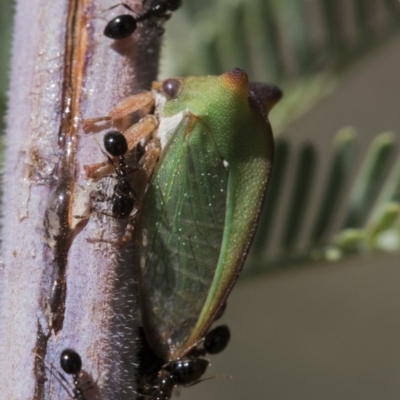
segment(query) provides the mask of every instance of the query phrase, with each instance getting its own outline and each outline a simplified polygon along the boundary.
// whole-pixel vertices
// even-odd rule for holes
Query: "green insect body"
[[[148,342],[156,353],[165,360],[174,360],[182,357],[203,339],[230,292],[241,270],[256,228],[272,165],[273,153],[273,137],[267,114],[269,107],[282,96],[278,89],[263,102],[257,95],[261,84],[250,85],[244,70],[236,69],[219,76],[195,77],[169,79],[156,86],[160,124],[158,133],[163,149],[161,158],[155,170],[144,199],[137,230],[140,249],[139,275],[142,321]]]

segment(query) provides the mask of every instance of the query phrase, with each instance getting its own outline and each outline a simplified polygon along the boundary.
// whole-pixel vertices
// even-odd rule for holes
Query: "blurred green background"
[[[400,249],[400,163],[396,163],[398,117],[396,98],[389,97],[397,92],[395,58],[380,62],[394,67],[378,70],[379,56],[392,45],[389,51],[392,55],[400,26],[400,5],[398,1],[358,0],[342,1],[320,0],[223,0],[201,3],[188,0],[169,22],[161,65],[161,76],[220,73],[235,67],[244,67],[251,79],[273,82],[282,87],[285,93],[284,98],[270,115],[276,138],[276,159],[272,180],[257,236],[245,273],[249,275],[321,260],[337,260],[347,255],[372,251],[392,251]],[[323,124],[318,123],[327,100],[331,102],[332,118],[327,113]],[[307,131],[302,132],[302,121],[309,121]],[[369,82],[361,78],[370,71]]]
[[[181,391],[181,399],[236,399],[249,398],[281,400],[355,400],[398,399],[400,395],[400,359],[399,338],[400,270],[399,265],[400,231],[400,160],[398,147],[400,127],[400,82],[398,77],[400,61],[400,3],[396,0],[225,0],[200,2],[187,0],[181,10],[169,21],[161,67],[161,76],[220,73],[237,66],[247,69],[251,80],[263,80],[279,84],[285,90],[285,99],[271,112],[271,121],[277,138],[276,157],[272,180],[255,242],[241,279],[230,297],[226,314],[221,321],[232,328],[232,342],[223,354],[212,357],[208,376],[231,373],[232,379],[212,379]]]
[[[217,74],[238,66],[246,69],[251,79],[277,83],[285,90],[285,98],[270,114],[277,140],[275,164],[270,188],[253,248],[240,281],[233,292],[223,321],[231,327],[233,341],[223,354],[213,357],[208,375],[231,374],[233,379],[212,379],[181,391],[181,399],[231,399],[256,398],[277,400],[396,399],[400,397],[400,361],[399,336],[400,273],[399,262],[400,236],[400,162],[398,145],[400,128],[400,81],[398,77],[400,61],[400,4],[398,0],[201,0],[183,0],[184,6],[167,22],[160,77],[194,74]],[[11,1],[1,0],[0,106],[3,113],[7,81],[11,17]]]
[[[0,74],[0,122],[1,133],[4,129],[4,118],[6,106],[6,95],[8,87],[9,64],[11,40],[11,31],[13,19],[13,1],[9,0],[1,0],[0,3]]]

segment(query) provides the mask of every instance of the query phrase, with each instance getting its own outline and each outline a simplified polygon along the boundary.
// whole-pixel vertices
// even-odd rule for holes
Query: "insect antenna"
[[[134,10],[128,5],[124,3],[119,3],[105,10],[104,11],[104,12],[109,11],[116,8],[120,6],[122,6],[133,13],[134,13]]]
[[[71,399],[78,400],[86,400],[83,393],[95,388],[91,379],[83,383],[80,382],[82,361],[78,353],[71,349],[64,349],[60,356],[60,366],[66,374],[72,375],[73,379],[73,387],[71,384],[62,373],[58,371],[54,364],[46,362],[42,357],[37,354],[36,355],[43,363],[44,368],[55,378]],[[88,386],[84,390],[83,388],[84,384]]]

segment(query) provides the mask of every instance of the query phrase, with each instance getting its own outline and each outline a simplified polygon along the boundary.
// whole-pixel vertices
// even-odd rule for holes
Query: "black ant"
[[[118,131],[110,131],[105,134],[103,141],[105,150],[111,155],[118,158],[118,167],[116,167],[110,157],[108,157],[109,160],[114,166],[118,181],[114,188],[114,199],[112,209],[112,215],[117,218],[128,218],[130,215],[134,207],[136,199],[136,195],[127,179],[128,173],[135,171],[127,166],[124,157],[125,154],[128,150],[128,144],[124,135]]]
[[[135,17],[129,14],[123,14],[116,17],[107,24],[104,31],[105,36],[115,40],[123,39],[134,33],[137,27],[137,23],[142,22],[147,20],[150,25],[160,30],[160,35],[164,33],[164,29],[153,20],[160,20],[158,19],[166,20],[170,18],[171,14],[167,12],[177,10],[181,5],[181,0],[152,0],[151,6]],[[121,5],[131,12],[135,12],[127,5],[122,3],[110,8],[111,9]],[[147,1],[144,0],[143,4]]]
[[[70,389],[71,387],[70,383],[67,380],[61,373],[56,370],[55,372],[47,366],[44,367],[51,372],[71,398],[75,400],[87,400],[83,393],[95,387],[91,385],[91,381],[90,380],[85,384],[90,384],[86,389],[82,389],[82,385],[80,381],[81,372],[82,368],[82,361],[80,355],[74,350],[66,348],[62,351],[60,357],[60,361],[59,361],[61,369],[68,375],[72,375],[73,381],[73,385],[72,394]],[[41,360],[44,360],[38,355],[37,357]]]
[[[82,366],[82,362],[81,358],[77,352],[71,349],[66,349],[61,352],[60,358],[60,365],[63,371],[67,374],[72,375],[74,388],[72,392],[73,392],[73,399],[78,400],[86,400],[83,394],[84,391],[80,388],[79,377],[81,370]]]
[[[171,398],[173,390],[177,385],[190,386],[197,383],[208,367],[209,361],[200,357],[209,354],[215,354],[219,353],[225,349],[230,339],[230,331],[226,324],[215,328],[208,333],[203,343],[203,348],[196,347],[187,354],[184,358],[170,361],[166,363],[153,352],[146,340],[143,330],[139,330],[142,346],[139,356],[139,377],[138,400],[167,400]]]

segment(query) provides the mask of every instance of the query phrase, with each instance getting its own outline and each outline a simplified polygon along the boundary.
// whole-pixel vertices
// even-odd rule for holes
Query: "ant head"
[[[137,23],[135,18],[131,15],[127,14],[123,14],[116,17],[107,24],[104,31],[105,36],[111,39],[118,40],[123,39],[129,37],[133,33],[134,33],[137,27]]]
[[[174,387],[181,385],[187,386],[198,382],[200,377],[204,374],[209,364],[208,360],[196,358],[186,358],[186,359],[171,361],[163,368],[159,369],[157,376],[149,380],[140,391],[139,399],[162,400],[168,400],[171,398]]]
[[[60,365],[64,372],[70,375],[76,375],[80,373],[82,367],[82,363],[81,358],[77,352],[71,349],[66,349],[62,351],[60,358]]]
[[[153,396],[158,400],[170,399],[175,385],[173,378],[169,372],[164,370],[161,370],[157,379],[157,383],[154,387],[156,390]]]
[[[103,142],[105,150],[111,155],[116,157],[124,155],[128,149],[128,144],[126,139],[121,132],[117,131],[108,131],[104,136]]]

